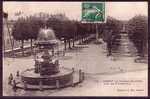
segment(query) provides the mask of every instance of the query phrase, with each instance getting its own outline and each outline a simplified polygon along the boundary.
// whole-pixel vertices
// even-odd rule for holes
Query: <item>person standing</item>
[[[107,56],[111,56],[112,54],[112,48],[113,36],[113,32],[114,31],[110,30],[107,35],[107,42],[106,40],[107,44]]]
[[[17,84],[15,80],[13,80],[13,83],[12,88],[15,93],[17,90]]]
[[[11,73],[8,79],[8,84],[11,85],[12,83],[13,77],[12,73]]]

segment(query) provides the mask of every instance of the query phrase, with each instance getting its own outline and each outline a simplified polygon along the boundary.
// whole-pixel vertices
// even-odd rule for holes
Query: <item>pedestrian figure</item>
[[[15,93],[17,90],[17,88],[16,84],[17,84],[15,80],[13,80],[13,83],[12,88]]]
[[[73,74],[75,72],[74,68],[72,68]]]
[[[16,76],[19,77],[19,72],[18,70]]]
[[[12,73],[11,73],[8,79],[8,84],[11,85],[12,83],[13,77]]]
[[[39,61],[37,60],[35,60],[35,73],[39,73]]]
[[[108,31],[108,35],[106,36],[108,36],[107,41],[107,52],[108,50],[107,56],[111,56],[112,54],[112,42],[113,38],[112,29],[109,33]]]
[[[80,68],[79,73],[79,82],[83,81],[82,80],[82,70]]]

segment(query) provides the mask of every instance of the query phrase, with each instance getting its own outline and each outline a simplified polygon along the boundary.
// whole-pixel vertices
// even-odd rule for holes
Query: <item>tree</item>
[[[38,33],[41,27],[43,27],[44,23],[44,20],[42,20],[39,18],[33,16],[29,16],[31,17],[27,18],[27,21],[26,19],[28,26],[28,30],[27,35],[28,33],[28,39],[30,39],[31,49],[32,52],[32,40],[36,40],[38,35]]]
[[[80,43],[83,43],[85,34],[86,33],[86,29],[87,29],[85,24],[84,24],[80,22],[79,22],[77,26],[78,38],[79,40],[80,38]]]
[[[138,15],[129,20],[127,26],[129,34],[129,37],[134,44],[137,49],[137,50],[141,57],[144,57],[147,52],[148,54],[147,48],[148,50],[148,18],[145,16]]]
[[[27,36],[28,29],[27,31],[28,26],[27,23],[24,18],[19,18],[14,25],[12,32],[12,36],[13,36],[15,40],[17,40],[21,41],[22,47],[21,45],[22,51],[22,55],[24,55],[24,50],[23,52],[24,44],[24,40],[28,40],[28,34]]]
[[[64,21],[63,25],[64,23],[63,28],[63,34],[64,38],[68,43],[69,47],[68,45],[69,49],[71,49],[71,42],[74,38],[75,34],[75,26],[74,28],[75,25],[73,21],[69,20],[68,21]]]
[[[55,15],[51,15],[49,19],[47,21],[47,26],[51,28],[55,31],[56,35],[57,38],[61,40],[63,38],[65,48],[64,46],[65,51],[66,50],[67,42],[69,43],[69,48],[71,48],[71,40],[74,36],[74,34],[73,30],[74,32],[73,28],[74,30],[73,22],[68,19],[65,15],[61,14],[57,14]]]
[[[35,39],[33,40],[37,39],[37,37],[39,30],[43,25],[43,24],[42,20],[39,19],[35,17],[29,16],[31,17],[23,18],[19,18],[14,25],[12,32],[12,36],[13,36],[15,40],[17,40],[21,41],[22,55],[24,55],[24,40],[29,40],[30,38],[31,42],[31,51],[32,49],[32,40]]]
[[[107,49],[110,49],[107,51],[111,52],[108,54],[111,54],[112,50],[117,50],[119,47],[119,41],[116,40],[119,38],[120,38],[120,31],[122,27],[120,26],[122,26],[122,22],[113,18],[109,16],[108,15],[106,22],[103,27],[104,28],[102,36],[103,40],[107,43],[108,47],[107,45]]]
[[[77,38],[77,21],[73,20],[72,23],[72,34],[73,32],[72,37],[73,37],[72,40],[72,44],[73,42],[72,47],[75,47],[75,42]]]

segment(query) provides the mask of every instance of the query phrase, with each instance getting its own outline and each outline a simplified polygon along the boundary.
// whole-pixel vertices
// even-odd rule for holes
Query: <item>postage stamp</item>
[[[94,22],[98,23],[105,22],[105,16],[106,18],[105,13],[105,3],[103,2],[95,2],[97,3],[89,2],[83,2],[82,5],[82,21],[85,22],[92,22],[96,23]]]

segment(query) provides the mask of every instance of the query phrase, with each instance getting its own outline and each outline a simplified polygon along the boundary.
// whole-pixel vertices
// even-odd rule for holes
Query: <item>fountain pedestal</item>
[[[32,88],[35,89],[34,87],[38,88],[39,87],[43,86],[45,89],[48,88],[54,88],[63,87],[67,86],[72,85],[73,81],[73,71],[72,69],[62,68],[59,67],[59,60],[57,59],[53,59],[53,55],[49,53],[49,49],[54,49],[54,46],[57,45],[57,42],[53,32],[52,31],[52,30],[47,29],[43,29],[39,32],[39,36],[37,42],[35,44],[37,48],[42,49],[44,53],[43,54],[39,59],[35,59],[35,67],[30,69],[28,69],[22,72],[21,75],[21,81],[23,82],[21,85],[20,83],[19,87],[23,87],[24,84],[23,84],[25,82],[27,88],[32,89]]]

